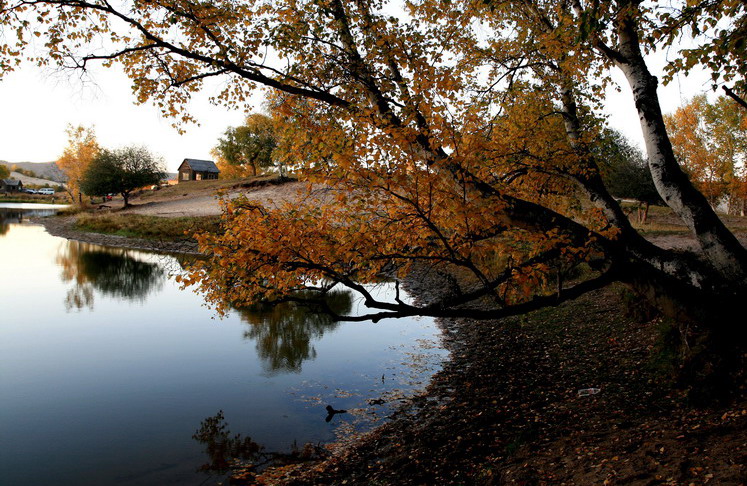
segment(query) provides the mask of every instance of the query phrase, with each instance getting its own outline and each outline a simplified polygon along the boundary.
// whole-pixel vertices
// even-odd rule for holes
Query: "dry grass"
[[[133,214],[95,214],[88,213],[79,215],[74,228],[83,231],[111,234],[121,236],[170,241],[192,238],[195,233],[205,231],[216,232],[219,228],[219,217],[215,216],[199,217],[182,217],[168,218],[153,216]]]
[[[230,191],[275,184],[280,181],[279,177],[275,174],[266,174],[253,177],[234,179],[226,179],[195,181],[182,181],[175,185],[165,187],[155,190],[144,190],[138,193],[135,199],[138,203],[169,201],[205,196],[212,196],[221,191]]]
[[[637,220],[636,211],[636,206],[623,204],[623,208],[629,213],[630,220],[634,227],[643,234],[652,236],[657,235],[680,235],[685,236],[690,234],[689,228],[676,216],[671,208],[664,206],[650,206],[647,223],[641,223]],[[747,217],[734,216],[718,213],[719,216],[729,229],[736,233],[747,233]]]
[[[54,204],[70,204],[70,199],[67,193],[59,192],[54,195],[41,195],[22,193],[0,194],[0,202],[15,203],[31,203]]]

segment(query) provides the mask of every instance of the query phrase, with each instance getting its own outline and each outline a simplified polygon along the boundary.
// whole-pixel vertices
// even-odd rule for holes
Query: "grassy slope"
[[[78,214],[75,226],[77,230],[130,237],[160,240],[179,240],[203,231],[217,231],[219,218],[215,216],[191,217],[163,217],[115,212],[99,212],[92,210]],[[132,204],[154,203],[211,196],[220,191],[229,191],[279,183],[276,175],[267,175],[242,179],[230,180],[190,181],[156,190],[142,190],[132,200]]]
[[[628,212],[634,227],[639,230],[645,235],[664,235],[668,234],[677,235],[689,235],[690,233],[688,229],[680,219],[675,215],[671,209],[665,206],[651,206],[649,210],[648,219],[647,223],[643,224],[637,221],[635,207],[626,207],[626,212]],[[731,230],[738,234],[742,234],[747,233],[747,217],[733,216],[719,214],[719,216]]]
[[[272,174],[258,176],[240,179],[222,180],[188,181],[165,187],[155,191],[143,191],[133,200],[133,204],[142,203],[166,201],[194,197],[210,196],[215,194],[220,191],[227,191],[245,189],[259,186],[267,184],[275,184],[279,182],[278,177]]]
[[[180,240],[186,237],[191,238],[196,232],[211,231],[217,231],[218,227],[219,217],[212,216],[204,217],[182,217],[170,218],[133,214],[118,214],[114,213],[96,214],[83,213],[79,215],[74,228],[81,231],[94,232],[129,237],[159,240]]]

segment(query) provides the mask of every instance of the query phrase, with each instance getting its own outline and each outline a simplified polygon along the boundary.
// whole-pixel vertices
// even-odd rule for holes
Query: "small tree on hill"
[[[244,125],[237,127],[229,127],[226,131],[223,138],[219,138],[218,145],[214,148],[217,155],[229,165],[251,170],[252,175],[257,175],[261,168],[274,166],[273,152],[277,144],[272,118],[262,114],[256,113],[248,116]]]
[[[129,197],[132,191],[145,186],[158,183],[165,175],[161,158],[153,154],[143,147],[127,147],[115,150],[102,150],[93,160],[84,174],[81,184],[81,188],[85,194],[93,196],[102,196],[112,193],[121,194],[124,200],[124,207],[129,206]]]

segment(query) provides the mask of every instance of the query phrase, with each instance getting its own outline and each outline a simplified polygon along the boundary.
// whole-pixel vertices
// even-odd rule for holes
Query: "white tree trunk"
[[[629,14],[618,19],[618,55],[612,59],[624,74],[632,90],[648,155],[649,168],[657,190],[668,206],[672,208],[695,235],[705,256],[720,273],[731,280],[747,284],[747,251],[719,219],[704,196],[695,189],[677,162],[664,124],[656,90],[658,83],[656,77],[650,74],[644,60],[639,44],[636,24]]]

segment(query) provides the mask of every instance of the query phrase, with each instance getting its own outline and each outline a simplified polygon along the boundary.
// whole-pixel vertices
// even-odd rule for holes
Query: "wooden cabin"
[[[20,180],[12,179],[0,179],[0,192],[6,193],[23,192],[23,184]]]
[[[178,169],[178,182],[218,179],[219,173],[220,172],[214,162],[206,160],[193,159],[185,158]]]

